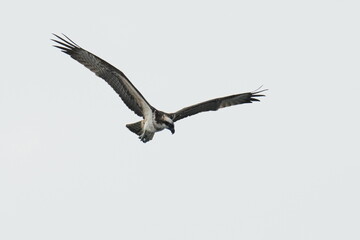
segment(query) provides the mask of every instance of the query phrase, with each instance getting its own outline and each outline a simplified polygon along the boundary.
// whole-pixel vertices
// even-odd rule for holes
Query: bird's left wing
[[[142,95],[122,72],[102,59],[91,53],[82,48],[75,43],[64,35],[65,39],[55,34],[53,35],[58,38],[57,40],[51,39],[55,42],[60,45],[53,45],[60,49],[64,52],[96,74],[98,76],[105,80],[118,94],[129,109],[133,111],[139,116],[145,117],[146,113],[152,110],[153,108],[146,100]]]
[[[215,111],[221,108],[227,107],[239,104],[247,103],[251,103],[254,101],[260,101],[255,97],[261,97],[266,95],[259,94],[267,90],[268,89],[263,90],[257,91],[238,94],[233,95],[219,98],[213,99],[193,105],[182,109],[176,112],[171,114],[171,117],[174,122],[179,120],[196,114],[202,112],[211,111]]]

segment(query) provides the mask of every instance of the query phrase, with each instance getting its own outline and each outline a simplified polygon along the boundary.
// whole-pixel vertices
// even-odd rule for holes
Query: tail
[[[142,125],[142,121],[138,121],[140,122],[130,123],[132,124],[127,124],[126,127],[132,132],[140,136],[142,134],[143,130]]]

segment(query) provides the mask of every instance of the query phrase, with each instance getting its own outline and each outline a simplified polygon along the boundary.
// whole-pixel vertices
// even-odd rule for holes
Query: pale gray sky
[[[0,121],[0,239],[9,240],[136,239],[208,239],[275,239],[360,239],[359,138],[360,21],[358,1],[158,1],[35,1],[3,2],[0,11],[1,38]],[[77,43],[122,70],[153,106],[168,112],[211,98],[254,90],[261,85],[270,89],[260,103],[241,105],[214,112],[201,114],[176,122],[176,134],[165,131],[156,134],[153,141],[143,145],[124,125],[139,120],[104,81],[51,45],[51,33],[65,33]]]

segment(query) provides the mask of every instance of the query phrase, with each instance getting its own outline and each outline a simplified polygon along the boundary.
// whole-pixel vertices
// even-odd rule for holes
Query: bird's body
[[[145,116],[143,120],[135,123],[129,124],[126,125],[128,129],[138,135],[140,139],[144,142],[151,141],[155,133],[164,130],[164,129],[168,129],[173,133],[175,132],[174,128],[174,124],[172,120],[169,115],[163,112],[156,110],[150,114],[146,116]]]
[[[59,40],[52,40],[58,44],[60,44],[55,46],[82,64],[93,72],[98,76],[104,79],[118,94],[128,108],[135,112],[139,116],[144,118],[141,121],[126,125],[128,129],[138,135],[142,142],[147,142],[151,140],[156,132],[168,129],[174,134],[174,122],[187,117],[201,112],[210,111],[215,111],[221,108],[244,103],[250,103],[254,101],[259,101],[256,97],[260,97],[265,95],[258,94],[266,90],[263,90],[244,93],[213,99],[187,107],[173,113],[166,113],[158,110],[149,104],[145,98],[142,95],[122,72],[97,56],[83,49],[67,37],[63,38],[54,34]]]

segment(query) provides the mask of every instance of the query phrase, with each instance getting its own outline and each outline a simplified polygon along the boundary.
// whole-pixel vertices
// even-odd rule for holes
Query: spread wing
[[[115,91],[120,97],[127,106],[127,107],[133,111],[139,116],[144,117],[149,110],[150,112],[153,108],[146,100],[142,95],[122,72],[116,68],[100,58],[93,54],[83,49],[75,43],[70,39],[64,35],[65,39],[55,34],[54,35],[58,40],[51,39],[55,42],[60,45],[53,45],[60,49],[64,52],[96,74],[98,76],[105,80]]]
[[[244,93],[228,96],[214,99],[199,103],[182,109],[176,112],[171,114],[172,119],[174,122],[187,117],[197,114],[201,112],[211,111],[215,111],[221,108],[227,107],[240,104],[247,103],[251,103],[254,101],[260,101],[256,98],[264,96],[266,95],[259,94],[267,90],[268,89],[263,89],[265,90]]]

